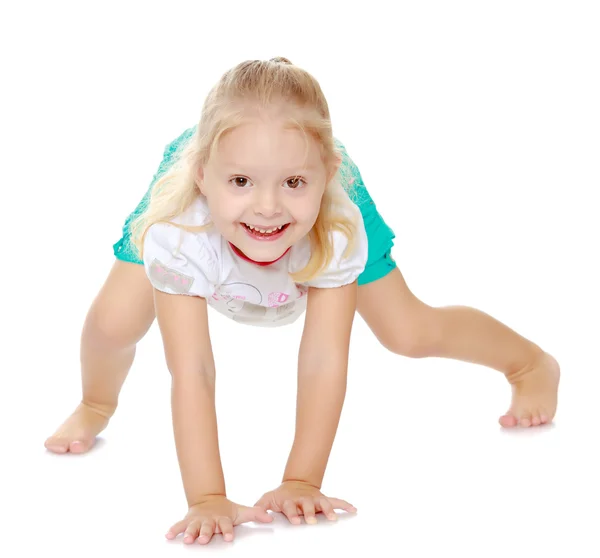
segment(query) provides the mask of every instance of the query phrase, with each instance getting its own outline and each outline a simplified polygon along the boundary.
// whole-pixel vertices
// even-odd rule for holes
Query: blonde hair
[[[283,100],[295,109],[289,123],[318,141],[322,159],[329,174],[317,219],[309,234],[311,253],[309,261],[303,269],[290,276],[297,283],[306,282],[318,276],[330,263],[334,254],[332,231],[340,231],[349,239],[344,258],[354,249],[357,230],[356,211],[348,211],[350,202],[342,189],[351,185],[350,171],[342,164],[334,174],[335,163],[342,160],[342,149],[337,146],[333,134],[328,104],[316,78],[281,56],[267,61],[257,60],[245,61],[227,71],[210,91],[204,103],[200,120],[187,144],[174,154],[174,163],[153,185],[146,210],[131,223],[132,244],[142,257],[145,234],[150,226],[158,222],[168,223],[191,232],[202,232],[212,225],[194,226],[173,223],[172,219],[183,213],[201,193],[197,184],[199,168],[206,164],[224,133],[233,129],[243,121],[243,103],[251,102],[266,108],[277,100]]]

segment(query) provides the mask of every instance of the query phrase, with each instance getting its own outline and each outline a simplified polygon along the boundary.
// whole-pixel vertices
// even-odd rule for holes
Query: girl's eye
[[[230,180],[230,184],[231,183],[235,186],[242,188],[244,188],[250,184],[249,180],[246,178],[241,176],[237,176]]]
[[[286,182],[286,186],[291,189],[297,189],[304,185],[305,183],[303,179],[299,177],[293,177],[295,178],[288,179]]]

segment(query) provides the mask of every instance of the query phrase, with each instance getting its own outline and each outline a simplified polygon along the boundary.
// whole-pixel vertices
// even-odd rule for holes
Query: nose
[[[268,218],[278,215],[281,211],[279,197],[276,189],[268,188],[257,188],[255,194],[254,207],[254,211],[257,215],[261,215]]]

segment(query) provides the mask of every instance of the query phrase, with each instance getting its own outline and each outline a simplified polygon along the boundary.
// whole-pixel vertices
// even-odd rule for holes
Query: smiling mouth
[[[285,231],[289,225],[289,222],[283,225],[275,226],[271,226],[267,228],[251,225],[244,223],[240,223],[251,235],[263,238],[273,237],[278,235]]]

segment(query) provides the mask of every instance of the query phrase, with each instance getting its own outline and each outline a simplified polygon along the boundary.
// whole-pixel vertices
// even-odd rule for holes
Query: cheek
[[[232,200],[223,196],[212,196],[207,198],[207,202],[213,222],[223,224],[230,223],[238,220],[239,214],[237,204]]]
[[[312,226],[316,220],[319,214],[322,195],[317,194],[304,201],[307,201],[299,207],[298,216],[298,220],[308,225]]]
[[[293,216],[297,223],[304,226],[312,227],[317,219],[319,213],[320,207],[317,203],[313,203],[302,207],[296,207],[293,213]]]

